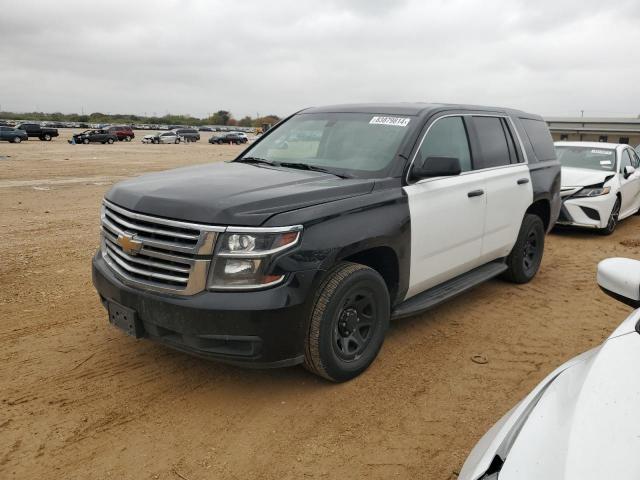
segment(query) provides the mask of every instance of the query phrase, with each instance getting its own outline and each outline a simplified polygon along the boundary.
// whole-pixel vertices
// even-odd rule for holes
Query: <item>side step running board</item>
[[[498,260],[484,265],[452,279],[442,284],[420,293],[396,306],[391,315],[392,320],[413,315],[434,307],[502,273],[508,268],[502,260]]]

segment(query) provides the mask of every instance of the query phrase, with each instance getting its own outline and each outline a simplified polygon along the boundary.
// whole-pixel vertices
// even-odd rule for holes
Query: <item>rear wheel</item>
[[[111,138],[110,137],[107,141],[108,144],[113,144],[114,142],[115,141]]]
[[[621,205],[621,199],[618,197],[613,207],[610,215],[608,221],[607,226],[604,228],[599,230],[600,235],[611,235],[615,230],[617,226],[619,220],[619,216]]]
[[[341,262],[330,272],[320,286],[312,309],[306,341],[304,365],[309,371],[335,382],[342,382],[354,378],[366,370],[376,357],[382,345],[389,324],[390,312],[389,294],[385,282],[375,270],[360,264]]]
[[[544,225],[541,219],[536,215],[530,214],[526,214],[524,218],[515,244],[506,261],[508,269],[503,273],[503,278],[514,283],[526,283],[533,279],[539,269],[543,256],[545,236]]]
[[[180,143],[180,138],[176,138],[175,142],[173,143],[178,144]]]
[[[126,142],[130,142],[132,138],[130,138],[132,137],[127,135],[124,139]]]
[[[14,136],[13,143],[21,143],[22,139],[21,137],[16,136],[15,138]]]
[[[51,141],[52,138],[50,134],[46,134],[43,136],[43,140],[47,141]]]

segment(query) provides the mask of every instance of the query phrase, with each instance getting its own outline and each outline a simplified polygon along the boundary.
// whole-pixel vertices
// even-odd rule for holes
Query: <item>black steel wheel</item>
[[[619,221],[619,217],[621,205],[621,199],[618,197],[613,207],[608,220],[607,226],[604,228],[599,230],[599,233],[603,235],[611,235],[615,230]]]
[[[515,245],[506,260],[507,269],[502,276],[507,280],[516,283],[526,283],[533,279],[538,271],[543,257],[545,236],[544,224],[539,216],[531,214],[526,214],[523,220]]]
[[[390,312],[389,294],[383,278],[375,270],[363,265],[347,262],[341,262],[328,273],[318,290],[312,310],[305,346],[305,368],[331,381],[340,382],[354,378],[366,370],[376,357],[382,345],[389,322]]]

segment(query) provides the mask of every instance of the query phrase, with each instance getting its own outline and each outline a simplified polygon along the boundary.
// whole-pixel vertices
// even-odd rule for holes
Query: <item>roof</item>
[[[582,124],[586,123],[609,124],[635,124],[640,125],[640,117],[565,117],[545,117],[545,120],[550,123],[573,123]]]
[[[591,148],[610,149],[614,149],[620,147],[626,147],[629,145],[615,143],[597,142],[591,142],[569,141],[557,141],[553,143],[556,146],[573,146]]]
[[[304,113],[363,113],[393,115],[421,116],[433,112],[440,110],[466,110],[496,112],[502,112],[531,118],[542,119],[541,117],[523,112],[518,110],[500,107],[496,107],[472,105],[417,102],[397,102],[395,103],[374,103],[352,104],[343,104],[315,107],[311,107],[303,110]]]

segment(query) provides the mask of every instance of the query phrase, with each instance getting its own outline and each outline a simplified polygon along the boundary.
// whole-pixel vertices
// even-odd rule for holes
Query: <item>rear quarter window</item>
[[[553,141],[547,125],[544,121],[524,118],[520,118],[526,134],[532,146],[535,155],[539,161],[554,160],[556,157]]]

